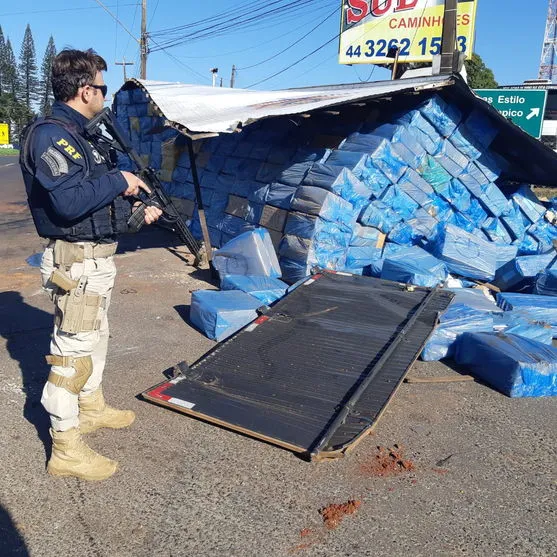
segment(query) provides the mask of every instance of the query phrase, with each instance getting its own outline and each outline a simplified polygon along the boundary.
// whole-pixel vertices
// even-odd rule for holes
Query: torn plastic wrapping
[[[220,275],[229,274],[258,275],[279,278],[281,274],[279,263],[268,231],[263,228],[258,228],[252,231],[246,232],[234,238],[214,253],[213,260],[214,267],[218,270]]]
[[[557,349],[537,341],[515,335],[509,334],[483,333],[465,333],[460,336],[456,346],[455,359],[457,363],[469,369],[472,374],[489,384],[504,394],[511,397],[529,397],[552,396],[557,395]]]

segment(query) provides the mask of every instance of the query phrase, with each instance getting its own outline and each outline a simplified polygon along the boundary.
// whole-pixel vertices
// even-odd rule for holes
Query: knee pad
[[[92,373],[93,367],[92,356],[75,357],[67,356],[47,355],[46,360],[49,365],[65,367],[74,367],[75,373],[70,377],[66,377],[58,374],[51,371],[48,377],[48,382],[65,389],[71,393],[78,395],[89,378]]]

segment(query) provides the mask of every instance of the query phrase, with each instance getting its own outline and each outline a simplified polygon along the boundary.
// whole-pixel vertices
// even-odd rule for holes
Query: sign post
[[[5,145],[9,144],[9,124],[5,123],[0,123],[0,145]]]
[[[526,132],[539,139],[541,135],[545,110],[547,95],[547,90],[517,89],[480,89],[474,91],[478,96],[482,98],[497,110],[505,117],[520,127]]]

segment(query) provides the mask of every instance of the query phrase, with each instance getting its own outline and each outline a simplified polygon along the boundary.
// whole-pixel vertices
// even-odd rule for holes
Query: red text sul
[[[374,16],[381,16],[391,11],[396,12],[412,9],[416,7],[418,0],[347,0],[348,7],[346,14],[346,20],[348,24],[360,22],[365,17],[370,14]]]

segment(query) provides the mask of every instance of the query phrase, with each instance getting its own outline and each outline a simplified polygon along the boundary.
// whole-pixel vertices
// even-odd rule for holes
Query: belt
[[[54,247],[55,257],[55,263],[63,265],[71,264],[74,262],[81,262],[87,259],[92,259],[105,258],[115,255],[117,248],[117,243],[101,244],[90,242],[73,243],[58,239],[49,241],[49,247]]]

